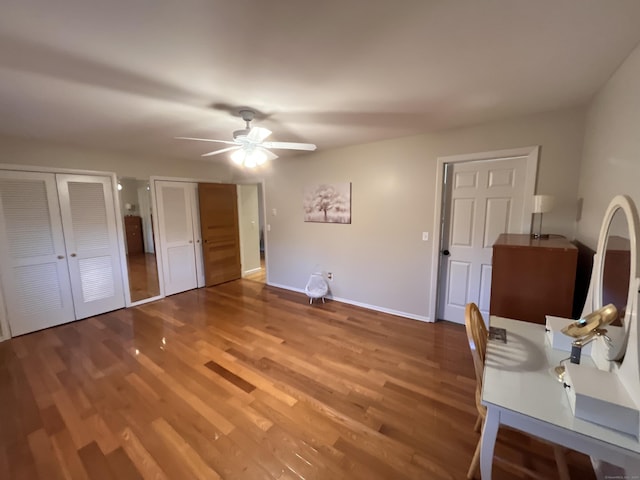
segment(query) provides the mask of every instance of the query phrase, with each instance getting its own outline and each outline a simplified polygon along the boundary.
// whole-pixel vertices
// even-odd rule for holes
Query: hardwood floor
[[[208,289],[191,291],[151,303],[19,337],[0,344],[0,479],[194,479],[463,479],[476,445],[473,367],[463,326],[446,323],[426,324],[333,302],[309,306],[306,296],[262,285],[251,280],[239,280]],[[555,479],[555,468],[550,447],[508,431],[500,432],[497,454],[518,458],[520,447],[527,451],[522,461]],[[573,479],[594,479],[585,456],[573,453],[569,458]],[[520,478],[496,467],[494,479]]]
[[[266,283],[266,274],[265,259],[261,257],[261,266],[260,270],[244,277],[244,279],[250,280],[262,283]]]
[[[132,302],[156,296],[160,294],[158,275],[158,271],[156,261],[156,254],[143,253],[141,254],[127,255],[127,262],[129,277],[130,293]]]

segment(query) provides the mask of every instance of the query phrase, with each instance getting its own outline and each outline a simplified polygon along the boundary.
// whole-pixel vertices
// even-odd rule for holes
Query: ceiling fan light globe
[[[242,165],[245,161],[246,153],[244,150],[240,149],[235,151],[231,154],[231,158],[233,162],[237,165]]]
[[[251,155],[252,158],[258,166],[264,164],[267,160],[267,155],[263,150],[259,149],[260,150],[254,150]]]

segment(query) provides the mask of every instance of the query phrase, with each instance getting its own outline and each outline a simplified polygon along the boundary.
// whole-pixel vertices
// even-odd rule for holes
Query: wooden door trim
[[[442,236],[442,215],[444,200],[444,171],[446,165],[462,162],[483,161],[501,159],[513,157],[526,157],[526,172],[524,194],[524,211],[522,229],[523,233],[529,232],[537,174],[540,145],[519,148],[437,157],[434,210],[433,241],[431,260],[431,276],[429,296],[429,313],[428,322],[435,322],[437,318],[437,302],[439,289],[441,236]]]

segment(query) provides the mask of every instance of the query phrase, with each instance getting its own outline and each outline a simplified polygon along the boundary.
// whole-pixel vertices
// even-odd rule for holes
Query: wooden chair
[[[475,401],[478,412],[478,418],[474,427],[475,432],[479,432],[486,417],[486,408],[481,403],[482,383],[488,337],[488,331],[481,313],[475,303],[468,303],[465,310],[465,325],[469,344],[473,360],[476,379]],[[560,480],[570,480],[568,466],[566,462],[565,451],[562,447],[553,444],[554,455]],[[479,438],[467,475],[467,479],[473,479],[479,468],[481,442]],[[499,458],[495,459],[508,464],[510,468],[534,478],[543,480],[547,478],[521,465]]]

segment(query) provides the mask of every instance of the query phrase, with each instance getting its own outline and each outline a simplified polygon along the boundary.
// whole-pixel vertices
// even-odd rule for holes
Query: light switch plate
[[[429,232],[422,232],[422,240],[424,241],[428,241],[429,239]]]

